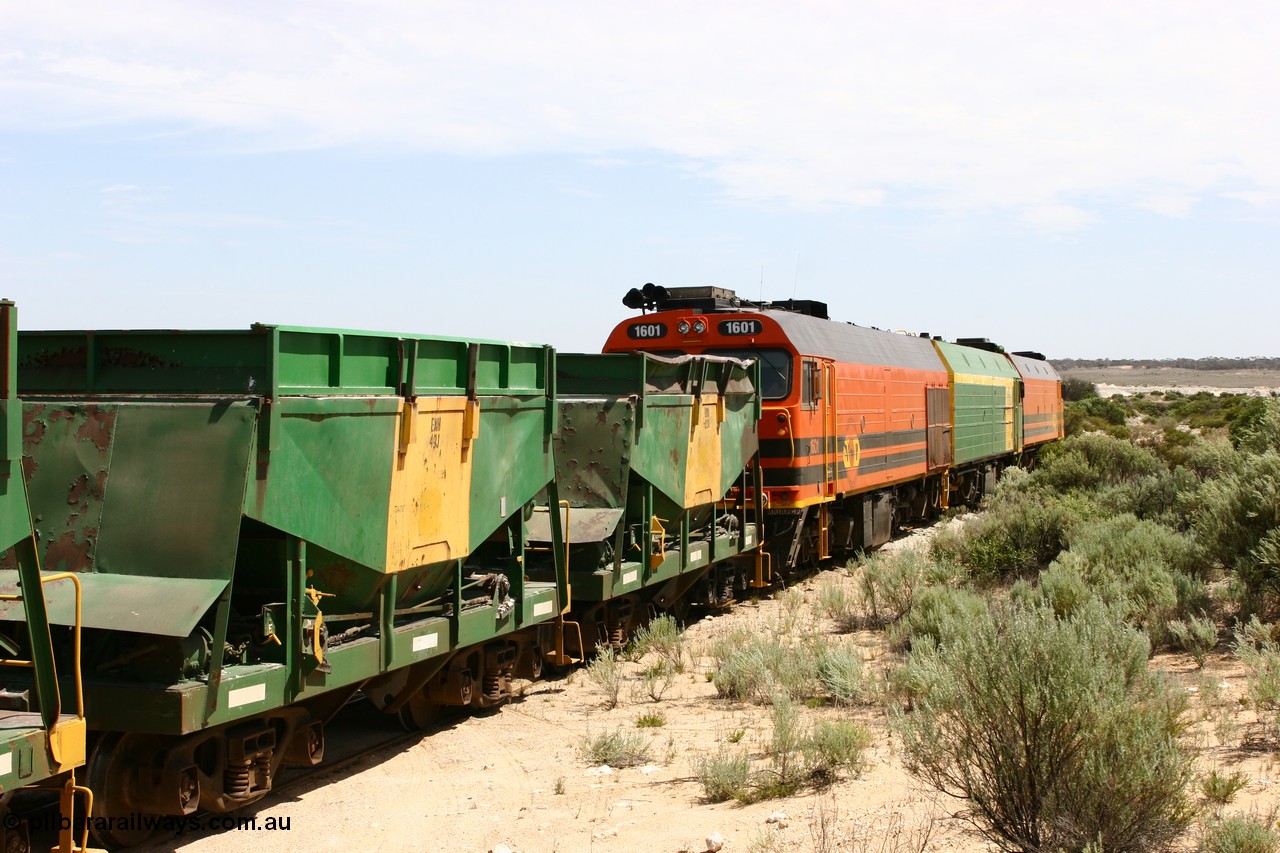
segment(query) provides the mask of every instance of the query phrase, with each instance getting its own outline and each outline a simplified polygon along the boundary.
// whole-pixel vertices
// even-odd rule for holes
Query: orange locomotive
[[[956,500],[975,500],[991,487],[1003,466],[1023,461],[1044,441],[1061,436],[1060,382],[1049,364],[1031,353],[1010,357],[991,345],[963,346],[829,320],[825,303],[808,300],[750,303],[721,288],[646,288],[629,292],[623,304],[647,313],[617,325],[603,348],[607,352],[643,350],[658,354],[709,353],[761,360],[763,413],[759,432],[764,491],[767,501],[766,537],[777,567],[789,568],[883,544],[903,522],[930,517]],[[1034,422],[1023,423],[1024,399],[1035,402]]]

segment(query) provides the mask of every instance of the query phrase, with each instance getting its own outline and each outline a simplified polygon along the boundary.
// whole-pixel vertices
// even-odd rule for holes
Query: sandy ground
[[[694,767],[699,758],[714,753],[738,731],[758,756],[771,731],[766,708],[718,699],[707,677],[705,651],[713,638],[741,622],[776,632],[808,620],[840,642],[856,642],[869,670],[881,676],[897,662],[878,632],[841,635],[817,613],[817,590],[822,582],[853,583],[839,571],[801,583],[798,594],[736,608],[732,613],[698,621],[685,632],[690,647],[704,654],[657,703],[644,694],[637,674],[644,662],[629,664],[631,677],[617,709],[605,710],[603,694],[582,675],[528,685],[520,699],[489,715],[462,717],[406,746],[380,751],[337,773],[292,787],[242,814],[289,821],[289,831],[246,830],[179,839],[150,849],[191,853],[228,850],[295,851],[513,851],[540,853],[551,851],[703,851],[713,833],[722,837],[724,851],[861,851],[867,853],[994,850],[961,819],[964,803],[923,790],[905,771],[881,706],[806,709],[811,717],[854,717],[872,729],[874,742],[863,774],[820,791],[748,806],[704,803]],[[1201,673],[1186,655],[1159,655],[1151,664],[1174,675],[1191,695],[1195,725],[1189,737],[1201,753],[1201,771],[1242,769],[1251,781],[1229,810],[1264,810],[1280,806],[1280,773],[1273,741],[1255,749],[1263,734],[1249,709],[1243,668],[1222,649]],[[580,751],[585,737],[618,728],[646,734],[651,758],[642,766],[617,770],[592,764]],[[661,728],[635,729],[636,718],[647,712],[661,712],[667,722]],[[367,711],[364,720],[384,734],[394,727]],[[915,547],[929,533],[923,530],[889,547]]]
[[[1243,393],[1255,396],[1270,396],[1280,389],[1280,371],[1265,370],[1209,371],[1169,368],[1141,368],[1125,366],[1115,366],[1107,368],[1085,368],[1062,371],[1063,377],[1083,379],[1095,383],[1100,396],[1125,395],[1155,391],[1177,391],[1187,395],[1206,391],[1213,393]]]

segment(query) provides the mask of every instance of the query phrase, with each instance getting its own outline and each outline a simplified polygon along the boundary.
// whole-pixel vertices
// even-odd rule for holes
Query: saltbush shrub
[[[779,692],[801,699],[820,696],[824,689],[819,670],[823,654],[821,644],[809,636],[790,643],[776,636],[754,633],[737,647],[717,646],[712,649],[713,662],[712,681],[721,697],[767,705]]]
[[[1069,530],[1094,511],[1088,500],[1080,495],[1057,495],[1042,488],[1026,491],[1011,492],[992,502],[986,511],[959,528],[948,528],[936,534],[931,544],[931,554],[939,563],[959,565],[979,579],[998,580],[1039,571],[1048,565],[1065,547]]]
[[[1159,643],[1167,639],[1167,624],[1208,606],[1207,587],[1190,573],[1201,567],[1195,540],[1168,527],[1126,513],[1115,517],[1090,519],[1075,526],[1068,536],[1069,549],[1056,558],[1052,568],[1062,570],[1050,578],[1051,584],[1067,583],[1070,573],[1076,573],[1085,585],[1104,602],[1124,614],[1126,621],[1147,631],[1153,641]],[[1061,599],[1052,605],[1060,614],[1067,609]],[[1066,589],[1052,588],[1060,598]]]
[[[1141,633],[1125,626],[1096,601],[1059,620],[1048,607],[997,608],[943,645],[923,641],[912,648],[912,666],[929,674],[917,682],[922,690],[913,713],[897,718],[909,770],[940,791],[969,799],[971,821],[1002,849],[1029,851],[1142,851],[1162,848],[1183,832],[1195,813],[1186,791],[1191,777],[1191,757],[1178,738],[1183,729],[1184,696],[1147,671],[1148,641]]]
[[[903,620],[888,629],[888,640],[894,648],[907,648],[922,637],[928,637],[937,643],[944,644],[955,634],[966,630],[970,622],[985,615],[987,606],[983,598],[968,589],[935,586],[926,588],[917,597],[913,607]]]
[[[1246,612],[1265,607],[1280,593],[1280,534],[1276,531],[1280,522],[1280,452],[1269,450],[1261,453],[1247,452],[1238,454],[1230,469],[1204,482],[1196,492],[1192,530],[1203,549],[1204,559],[1233,572],[1244,593]]]
[[[1213,822],[1207,827],[1199,848],[1200,853],[1277,853],[1280,849],[1280,834],[1273,828],[1275,823],[1274,816],[1265,817],[1236,815]]]
[[[1075,489],[1092,489],[1102,485],[1119,483],[1136,477],[1153,474],[1165,466],[1151,449],[1136,446],[1133,442],[1107,435],[1089,434],[1072,437],[1043,449],[1036,475],[1037,482],[1056,491],[1067,491]]]

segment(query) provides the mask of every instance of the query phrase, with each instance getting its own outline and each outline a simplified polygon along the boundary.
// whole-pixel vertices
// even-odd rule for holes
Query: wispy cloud
[[[1140,207],[1167,216],[1191,216],[1200,198],[1225,194],[1273,210],[1280,190],[1280,114],[1270,108],[1280,81],[1280,6],[1255,0],[1216,6],[1143,0],[1065,5],[1023,2],[962,4],[720,2],[426,4],[388,0],[373,3],[167,4],[122,0],[115,4],[19,4],[6,10],[0,56],[0,128],[40,130],[129,125],[234,131],[248,144],[278,149],[371,145],[474,155],[568,150],[597,163],[634,152],[658,151],[721,183],[728,198],[798,205],[902,205],[951,212],[978,209],[1007,210],[1037,228],[1078,229],[1095,220],[1079,199]]]

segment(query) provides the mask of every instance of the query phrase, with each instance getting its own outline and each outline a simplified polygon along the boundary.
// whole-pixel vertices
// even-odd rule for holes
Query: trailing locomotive
[[[722,503],[756,453],[757,400],[753,365],[698,357],[667,361],[639,355],[567,357],[560,372],[554,350],[542,345],[256,325],[248,331],[29,332],[19,336],[20,432],[5,433],[21,460],[35,526],[35,551],[49,569],[74,575],[85,589],[85,709],[93,738],[87,761],[96,836],[111,847],[141,843],[193,811],[227,812],[266,796],[284,765],[314,765],[323,758],[325,724],[358,692],[411,728],[427,726],[441,706],[493,708],[510,698],[514,677],[536,678],[545,663],[565,666],[641,622],[654,604],[675,605],[720,561],[750,566],[761,532],[746,503]],[[11,607],[0,613],[0,641],[23,634],[25,614]],[[67,625],[68,609],[53,608],[51,621]]]
[[[761,366],[761,482],[767,501],[765,536],[776,565],[786,569],[884,544],[900,524],[927,518],[952,505],[977,502],[1007,465],[1030,464],[1042,444],[1063,436],[1061,380],[1048,362],[1036,353],[1009,354],[984,339],[964,339],[955,343],[830,321],[825,303],[809,300],[751,303],[721,288],[664,288],[651,285],[628,292],[623,304],[644,314],[619,324],[606,340],[605,352],[648,351],[666,355],[693,353],[758,359]]]

